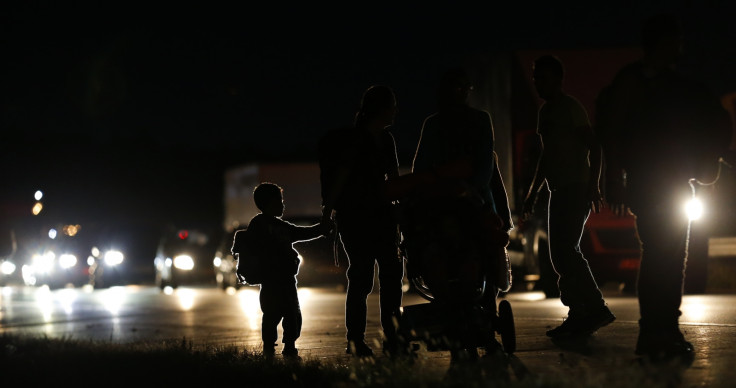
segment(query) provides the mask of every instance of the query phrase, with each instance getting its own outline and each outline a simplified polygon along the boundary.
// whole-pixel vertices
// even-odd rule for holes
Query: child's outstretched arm
[[[328,234],[330,230],[329,226],[323,225],[322,223],[318,223],[310,226],[300,226],[291,224],[291,238],[292,242],[296,242],[313,240],[320,237],[324,236]]]

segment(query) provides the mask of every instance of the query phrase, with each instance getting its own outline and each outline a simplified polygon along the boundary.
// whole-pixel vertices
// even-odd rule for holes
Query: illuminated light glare
[[[529,275],[524,275],[524,280],[527,281],[539,281],[540,277],[540,275],[536,274],[527,274]]]
[[[684,299],[681,307],[682,313],[682,319],[690,321],[705,322],[706,318],[707,312],[706,304],[704,299],[696,296],[692,296]]]
[[[172,295],[174,293],[174,289],[170,286],[166,286],[163,291],[165,295]]]
[[[118,265],[122,263],[124,259],[124,256],[122,252],[115,250],[110,250],[105,253],[104,258],[106,264],[110,266],[114,266]]]
[[[298,297],[301,303],[302,300],[308,302],[311,298],[313,294],[312,290],[308,288],[299,288],[298,291]]]
[[[34,194],[34,197],[36,201],[40,201],[43,197],[43,192],[41,190],[37,190]]]
[[[686,203],[685,208],[686,213],[690,221],[695,221],[701,218],[703,214],[704,209],[702,201],[697,198],[692,198]]]
[[[517,296],[522,300],[527,301],[542,301],[546,299],[546,297],[544,293],[540,291],[539,292],[535,291],[536,292],[527,292],[521,293]]]
[[[35,300],[37,306],[41,312],[43,319],[44,323],[48,323],[51,321],[53,309],[53,297],[48,286],[45,285],[38,288],[35,295]]]
[[[57,233],[56,229],[51,228],[48,233],[48,237],[52,239],[55,239],[57,235]]]
[[[262,312],[260,308],[259,295],[259,291],[255,289],[247,289],[240,292],[239,295],[240,306],[246,318],[248,326],[250,330],[260,330]]]
[[[166,267],[170,267],[172,266],[172,262],[173,262],[171,258],[166,258],[164,264]]]
[[[16,265],[13,263],[8,261],[4,261],[0,266],[0,272],[5,275],[10,275],[14,273],[16,269]]]
[[[23,280],[24,284],[31,286],[35,286],[37,281],[37,280],[34,274],[33,268],[29,265],[23,265],[21,268],[21,273]]]
[[[34,255],[32,258],[33,271],[41,273],[49,273],[53,271],[54,267],[55,255],[53,251],[49,251],[41,255]]]
[[[109,289],[105,292],[100,295],[100,298],[106,310],[108,310],[113,316],[117,316],[120,311],[122,306],[126,300],[127,295],[124,288],[113,287]]]
[[[37,215],[40,214],[43,209],[43,205],[39,202],[36,202],[32,208],[32,213],[33,215]]]
[[[177,293],[179,300],[180,305],[183,310],[188,311],[192,309],[194,305],[195,297],[195,291],[191,289],[179,289]]]
[[[174,267],[183,270],[192,270],[194,267],[194,261],[191,256],[187,255],[179,255],[174,258]]]
[[[92,255],[88,256],[87,261],[87,265],[91,266],[95,263],[95,259]]]
[[[77,257],[71,254],[62,254],[59,258],[59,264],[62,268],[67,269],[72,267],[76,265],[77,263]]]
[[[72,237],[76,235],[81,229],[81,225],[65,225],[62,229],[63,233],[68,236]]]
[[[218,256],[216,256],[213,261],[214,266],[216,267],[220,267],[222,263],[222,259]]]
[[[402,286],[402,292],[404,292],[404,293],[409,291],[410,289],[410,284],[406,283],[403,283]]]
[[[91,254],[96,257],[99,257],[101,252],[100,251],[96,246],[91,248]]]
[[[61,306],[67,315],[72,314],[73,310],[74,301],[76,300],[78,295],[76,289],[61,289],[57,294],[57,298]]]

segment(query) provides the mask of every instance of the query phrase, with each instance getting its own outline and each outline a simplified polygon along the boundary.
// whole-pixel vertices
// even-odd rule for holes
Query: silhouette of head
[[[561,90],[564,76],[564,68],[561,61],[555,56],[549,55],[545,55],[536,59],[533,64],[533,79],[536,90],[540,97],[541,98],[546,100],[552,97]]]
[[[466,104],[469,94],[473,87],[466,72],[461,68],[451,68],[443,73],[438,88],[438,100],[440,108],[448,107]]]
[[[682,51],[682,29],[679,21],[671,14],[664,13],[652,16],[645,20],[642,26],[641,33],[642,49],[646,55],[656,55],[667,61],[673,62],[678,58]]]
[[[275,184],[268,182],[263,182],[254,189],[253,196],[256,207],[264,214],[279,217],[283,215],[284,208],[283,197],[283,191],[281,187]]]
[[[397,104],[394,92],[390,87],[382,85],[373,85],[366,90],[362,96],[360,110],[356,113],[355,122],[356,127],[364,126],[370,123],[378,125],[383,129],[393,123],[397,110]]]

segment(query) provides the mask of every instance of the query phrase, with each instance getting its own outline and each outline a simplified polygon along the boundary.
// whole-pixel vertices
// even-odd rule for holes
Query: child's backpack
[[[258,285],[262,283],[264,270],[261,263],[262,256],[257,248],[258,241],[253,232],[247,228],[236,231],[231,252],[237,261],[236,268],[236,272],[238,279],[241,284]]]

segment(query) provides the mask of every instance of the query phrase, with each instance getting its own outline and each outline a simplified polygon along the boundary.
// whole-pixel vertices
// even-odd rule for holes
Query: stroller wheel
[[[515,352],[516,348],[516,338],[513,314],[510,303],[506,300],[502,300],[499,304],[498,321],[498,331],[501,337],[502,343],[504,350],[507,354],[511,354]]]

